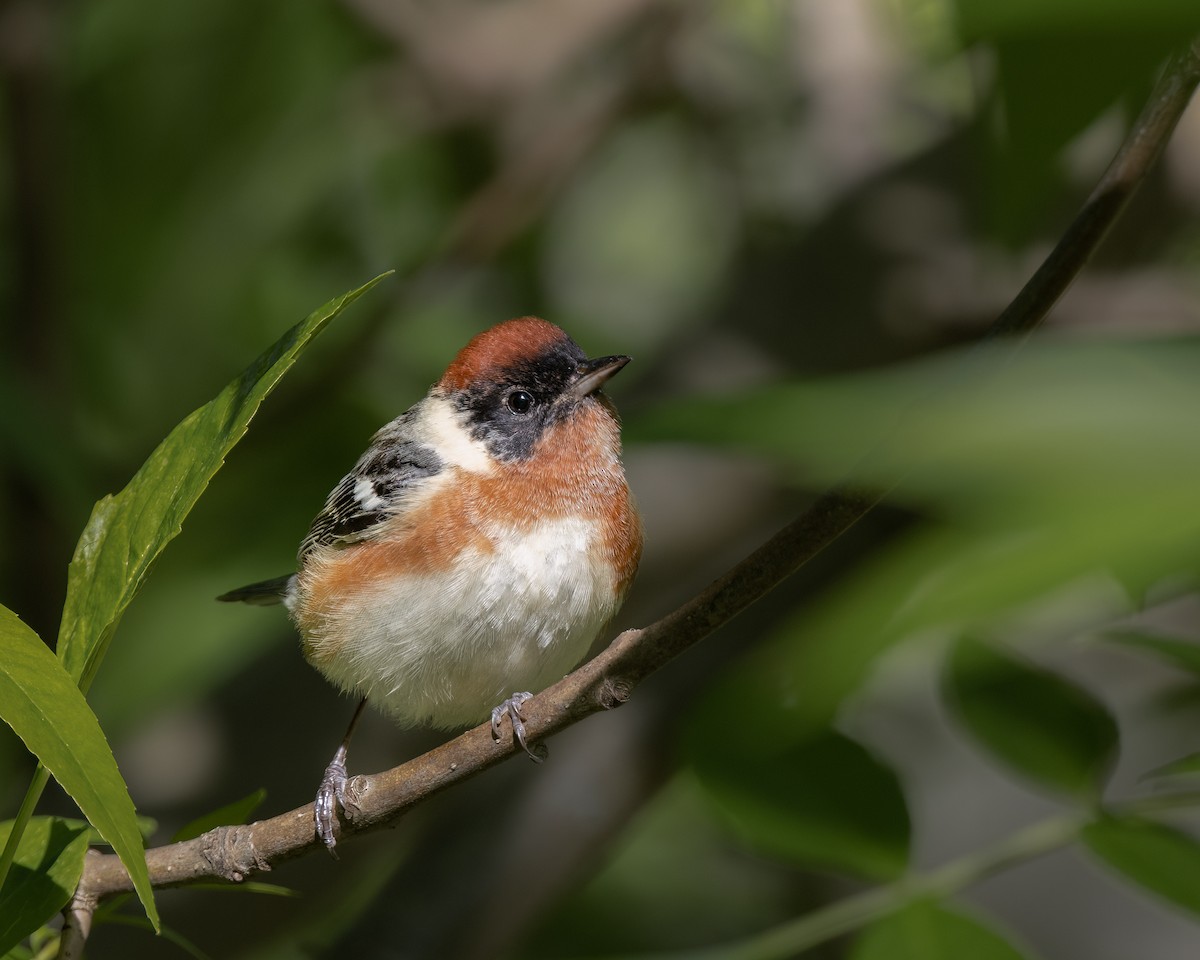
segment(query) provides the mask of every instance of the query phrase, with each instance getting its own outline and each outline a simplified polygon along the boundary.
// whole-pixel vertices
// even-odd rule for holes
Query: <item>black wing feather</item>
[[[314,520],[299,550],[300,563],[316,546],[350,544],[369,537],[371,529],[403,510],[407,492],[443,469],[443,462],[434,449],[411,439],[408,424],[412,415],[410,411],[381,430],[350,473],[343,478],[329,495],[323,508]]]

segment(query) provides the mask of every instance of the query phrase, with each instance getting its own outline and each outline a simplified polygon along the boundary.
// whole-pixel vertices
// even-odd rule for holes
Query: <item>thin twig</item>
[[[854,894],[735,943],[678,952],[661,952],[622,960],[787,960],[839,937],[853,932],[923,899],[945,899],[1008,869],[1060,850],[1074,843],[1086,827],[1097,819],[1095,811],[1079,811],[1045,819],[1020,829],[990,847],[969,854],[925,872],[905,876],[896,881]],[[1200,794],[1194,791],[1158,796],[1150,796],[1114,805],[1109,812],[1118,816],[1139,817],[1148,814],[1192,808],[1200,803]]]
[[[650,626],[621,633],[601,654],[523,706],[529,736],[542,740],[589,715],[624,703],[639,682],[741,611],[838,536],[872,505],[870,498],[831,493],[689,602]],[[182,885],[202,879],[238,880],[321,846],[314,833],[311,803],[271,819],[243,826],[220,827],[194,839],[146,851],[151,883],[157,887]],[[487,722],[409,762],[384,773],[353,778],[350,787],[356,810],[343,829],[343,837],[387,825],[421,801],[519,752],[512,743],[495,744]],[[130,889],[128,875],[116,855],[106,854],[88,860],[79,889],[96,899]]]
[[[878,502],[880,495],[834,489],[820,498],[808,511],[698,595],[652,625],[623,633],[600,655],[528,702],[524,708],[531,737],[542,740],[591,714],[624,703],[638,683],[760,598],[849,528]],[[1176,60],[1098,187],[1048,259],[992,328],[994,333],[1025,333],[1037,326],[1088,259],[1134,188],[1145,176],[1162,149],[1200,77],[1200,59],[1192,52]],[[315,835],[311,803],[250,825],[218,828],[194,839],[146,851],[151,884],[164,888],[220,878],[235,882],[323,846]],[[344,825],[344,837],[386,826],[424,800],[518,753],[512,743],[494,744],[486,723],[407,763],[378,775],[356,777],[350,782],[357,811]],[[132,888],[127,874],[116,855],[102,854],[87,859],[78,895],[98,900]]]
[[[1133,194],[1162,152],[1200,81],[1200,42],[1200,37],[1171,60],[1116,155],[1076,217],[1043,263],[989,330],[989,337],[1028,332],[1037,326],[1059,300],[1099,246]]]
[[[868,924],[925,898],[942,898],[964,889],[1017,863],[1023,863],[1070,845],[1088,821],[1082,814],[1049,819],[1021,830],[988,849],[972,853],[928,872],[903,878],[893,883],[869,889],[842,899],[737,943],[645,956],[645,960],[697,960],[780,960],[795,957],[815,947],[862,928]]]

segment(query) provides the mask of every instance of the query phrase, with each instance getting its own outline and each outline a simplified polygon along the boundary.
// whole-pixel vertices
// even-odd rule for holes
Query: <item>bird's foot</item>
[[[346,766],[346,750],[344,746],[339,748],[330,764],[326,768],[324,775],[316,795],[314,810],[316,832],[330,854],[336,859],[336,833],[338,822],[338,809],[351,812],[357,808],[348,791],[349,779]]]
[[[546,752],[544,747],[539,747],[538,753],[528,745],[521,707],[534,696],[528,692],[515,693],[496,707],[491,714],[491,725],[493,740],[498,743],[501,741],[500,726],[505,714],[509,717],[514,735],[521,747],[532,760],[539,763],[545,759]]]

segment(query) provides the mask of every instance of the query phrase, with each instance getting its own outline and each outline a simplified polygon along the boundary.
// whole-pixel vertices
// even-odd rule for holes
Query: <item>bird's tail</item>
[[[274,605],[283,602],[289,592],[293,580],[296,575],[286,575],[280,577],[252,584],[232,590],[217,597],[217,601],[228,602],[243,602],[255,605]]]

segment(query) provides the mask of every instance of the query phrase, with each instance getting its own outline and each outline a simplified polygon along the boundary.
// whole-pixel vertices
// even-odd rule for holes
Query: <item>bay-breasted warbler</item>
[[[501,323],[477,335],[464,347],[424,398],[376,433],[365,453],[332,491],[299,548],[297,573],[226,593],[220,600],[284,604],[301,635],[306,659],[338,687],[361,698],[354,721],[368,701],[404,725],[461,728],[491,716],[495,738],[506,714],[521,745],[529,752],[520,708],[531,694],[558,680],[577,664],[617,612],[636,572],[642,549],[642,526],[622,469],[618,416],[601,387],[630,361],[625,355],[591,359],[557,326],[530,316]],[[331,853],[336,843],[337,805],[346,805],[346,753],[354,720],[317,793],[315,828]]]

